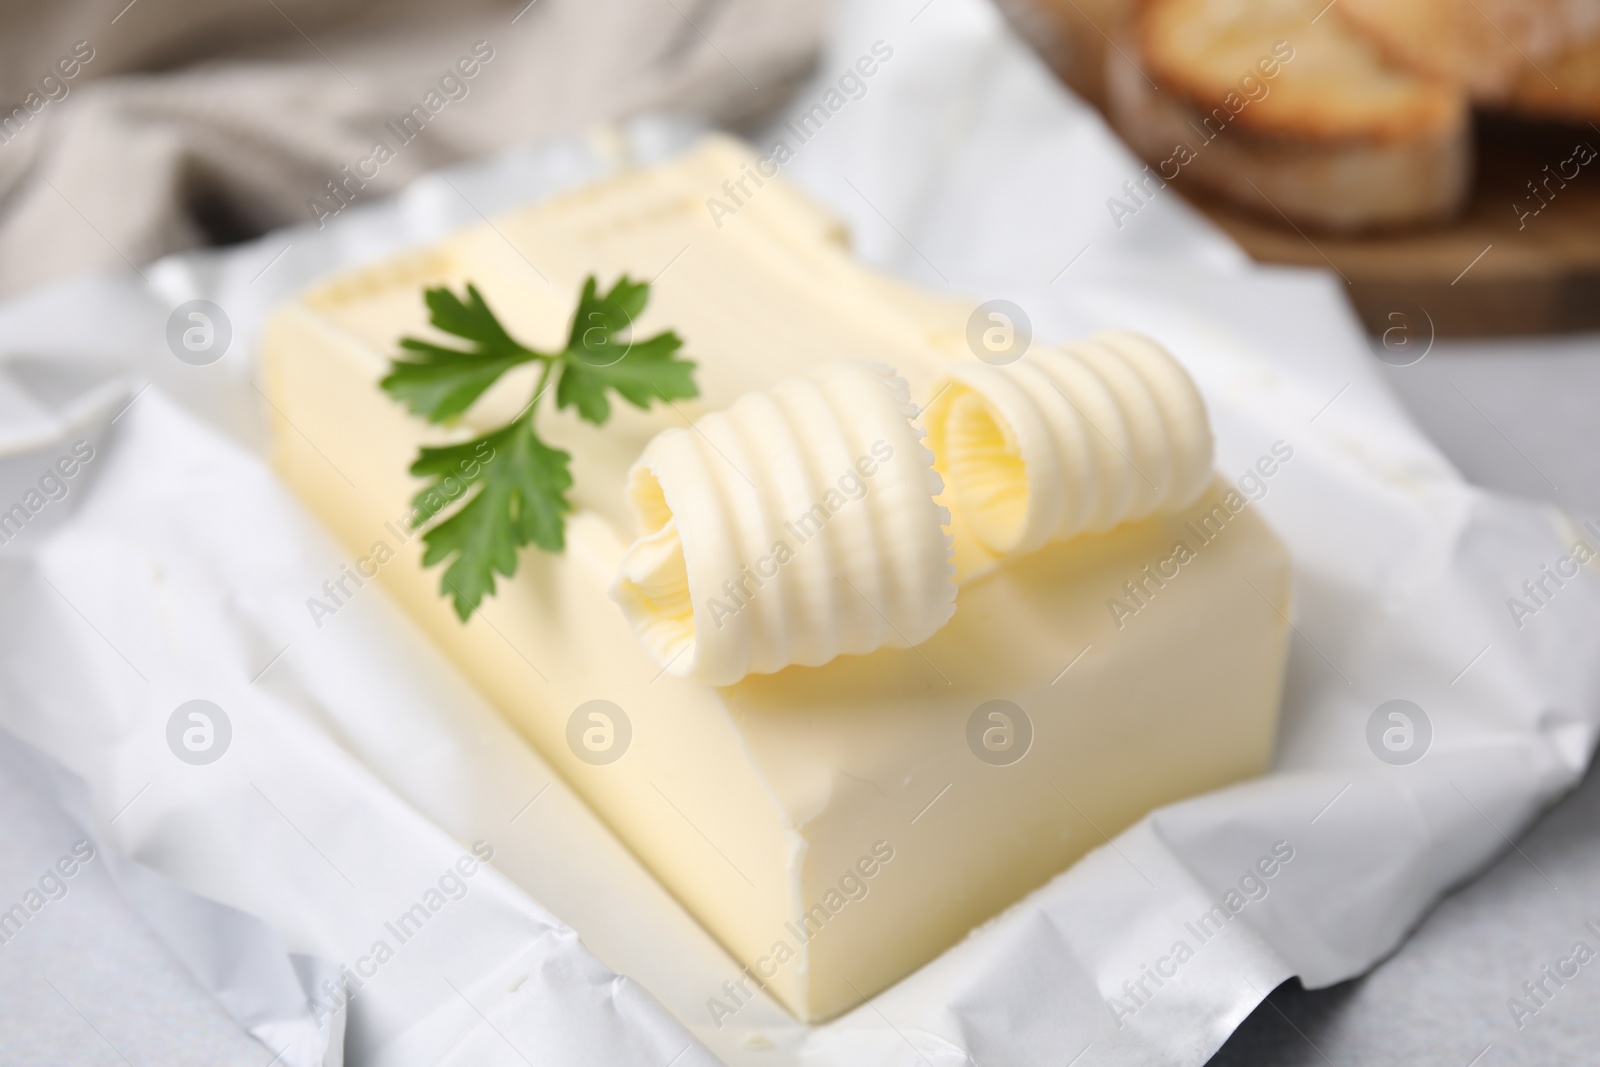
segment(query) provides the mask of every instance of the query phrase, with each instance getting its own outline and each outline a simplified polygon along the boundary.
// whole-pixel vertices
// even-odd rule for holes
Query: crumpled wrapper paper
[[[686,146],[695,131],[665,120],[523,151],[421,180],[394,202],[350,208],[324,230],[294,229],[229,252],[168,259],[135,276],[87,279],[0,307],[10,379],[49,424],[68,423],[75,399],[124,380],[132,404],[96,424],[98,457],[42,524],[2,550],[4,725],[65,761],[89,782],[109,841],[193,891],[266,919],[290,945],[356,973],[338,993],[351,1064],[475,1063],[1201,1064],[1275,985],[1292,976],[1319,987],[1356,975],[1392,950],[1441,894],[1479,870],[1583,772],[1596,739],[1600,587],[1569,559],[1576,542],[1600,543],[1555,511],[1471,488],[1416,430],[1381,382],[1334,273],[1258,268],[1167,189],[1146,194],[1131,217],[1106,206],[1142,168],[979,0],[843,5],[817,81],[755,143],[765,153],[797,114],[823,104],[825,128],[792,148],[783,171],[847,220],[863,259],[931,288],[1021,305],[1040,339],[1129,326],[1157,337],[1191,368],[1209,401],[1220,467],[1285,539],[1295,558],[1294,626],[1279,745],[1270,775],[1151,813],[899,985],[824,1027],[803,1027],[761,998],[718,1027],[706,1005],[740,970],[426,643],[375,584],[316,628],[303,604],[346,560],[266,470],[252,343],[269,307],[311,280]],[[164,339],[172,309],[199,297],[223,307],[237,339],[220,362],[198,368],[175,360]],[[189,765],[166,740],[173,710],[198,698],[227,710],[231,747],[213,764]],[[51,460],[73,432],[59,425],[8,443],[8,471]],[[893,53],[834,108],[827,91],[878,41]],[[419,903],[428,914],[403,942],[388,928]],[[1511,612],[1527,583],[1543,583],[1535,612]]]
[[[9,1062],[80,1062],[90,1046],[101,1043],[120,1056],[123,1043],[170,1062],[254,1063],[262,1045],[288,1067],[339,1067],[343,1062],[343,1013],[315,1014],[307,1000],[322,982],[338,978],[332,967],[312,957],[288,954],[278,933],[255,917],[198,896],[107,847],[96,830],[83,783],[44,754],[0,728],[0,816],[9,830],[2,877],[16,895],[0,907],[0,943],[9,962],[0,983],[12,1019],[49,1020],[67,1008],[86,1026],[36,1025],[23,1035],[14,1024],[0,1034],[0,1054]]]

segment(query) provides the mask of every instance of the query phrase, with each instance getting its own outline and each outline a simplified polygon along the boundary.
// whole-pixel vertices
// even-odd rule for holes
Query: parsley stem
[[[550,356],[540,353],[535,353],[537,357],[543,364],[543,369],[541,373],[532,399],[526,409],[525,416],[531,425],[537,405],[547,389],[552,373],[558,361],[558,357]]]

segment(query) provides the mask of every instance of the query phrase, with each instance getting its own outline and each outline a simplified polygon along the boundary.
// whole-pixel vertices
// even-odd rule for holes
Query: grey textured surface
[[[1566,966],[1577,973],[1559,985],[1541,972],[1572,954],[1578,941],[1600,954],[1600,769],[1592,768],[1581,784],[1541,819],[1481,877],[1447,897],[1394,956],[1360,979],[1310,993],[1293,980],[1275,990],[1210,1062],[1216,1067],[1489,1066],[1600,1062],[1600,958]],[[1553,501],[1581,520],[1600,516],[1600,335],[1569,338],[1440,344],[1418,365],[1384,371],[1421,426],[1472,481],[1507,493]],[[1530,998],[1522,983],[1541,981],[1546,992]],[[1538,1012],[1514,1015],[1512,997]]]

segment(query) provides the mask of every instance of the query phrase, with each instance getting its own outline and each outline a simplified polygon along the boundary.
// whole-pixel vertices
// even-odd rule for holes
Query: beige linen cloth
[[[648,110],[689,113],[726,125],[752,119],[782,100],[814,62],[826,17],[818,0],[192,0],[0,0],[0,297],[87,269],[140,265],[179,249],[241,239],[279,225],[324,219],[342,207],[396,191],[419,174],[448,162]]]

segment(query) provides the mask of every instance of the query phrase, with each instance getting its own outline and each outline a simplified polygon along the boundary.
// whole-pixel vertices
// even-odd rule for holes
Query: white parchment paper
[[[279,934],[261,920],[191,893],[106,846],[94,826],[83,783],[46,755],[0,728],[0,821],[9,828],[0,870],[9,897],[0,908],[0,945],[4,951],[0,985],[11,1019],[0,1035],[0,1056],[7,1062],[83,1062],[94,1037],[121,1056],[123,1044],[159,1045],[151,1051],[170,1062],[254,1063],[264,1047],[287,1067],[339,1067],[343,1062],[344,1013],[313,1013],[307,995],[338,974],[321,959],[289,955]],[[88,1026],[55,1025],[63,1003]],[[35,1021],[31,1027],[16,1025],[23,1014]]]
[[[878,41],[893,53],[793,156],[784,171],[849,221],[863,258],[931,288],[1019,303],[1042,339],[1128,325],[1160,338],[1194,371],[1212,408],[1222,472],[1241,481],[1296,557],[1295,627],[1279,748],[1272,775],[1151,814],[912,977],[828,1026],[806,1029],[763,1000],[716,1028],[705,1004],[738,969],[372,585],[318,629],[303,604],[346,560],[264,467],[253,341],[267,309],[313,279],[689,144],[692,128],[646,120],[621,133],[537,147],[421,180],[395,202],[350,209],[325,230],[290,230],[230,252],[175,258],[133,275],[85,279],[0,306],[6,390],[29,419],[5,423],[9,494],[90,420],[105,439],[79,482],[1,555],[3,723],[82,774],[111,841],[192,890],[268,920],[291,946],[358,972],[338,993],[351,1064],[494,1063],[1137,1064],[1201,1064],[1273,986],[1292,975],[1319,986],[1357,974],[1394,948],[1442,891],[1472,875],[1581,774],[1594,745],[1600,676],[1600,589],[1587,572],[1546,580],[1579,539],[1600,543],[1551,510],[1476,491],[1417,433],[1379,379],[1335,273],[1259,269],[1165,189],[1117,227],[1104,203],[1141,169],[1087,108],[1067,96],[981,0],[842,4],[831,50],[795,111],[809,110]],[[172,309],[197,297],[223,307],[237,338],[220,362],[198,368],[175,360],[164,339]],[[204,767],[176,759],[165,732],[174,708],[191,699],[211,700],[231,718],[230,750]],[[85,396],[125,380],[132,404],[94,417]],[[387,927],[420,903],[430,917],[403,942]],[[1545,581],[1533,615],[1514,620],[1506,602]],[[1373,716],[1391,700],[1410,701],[1405,721]],[[760,150],[785,135],[782,119],[754,136]]]

